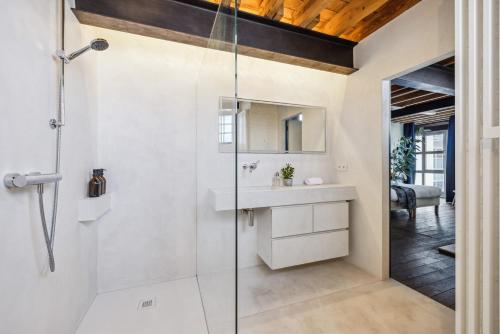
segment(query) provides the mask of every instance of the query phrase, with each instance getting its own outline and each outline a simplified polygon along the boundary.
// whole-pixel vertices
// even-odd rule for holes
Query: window
[[[231,144],[233,140],[233,130],[232,132],[233,115],[231,114],[221,114],[223,115],[219,115],[219,143],[222,144]]]
[[[416,139],[420,140],[420,149],[417,153],[416,170],[416,177],[415,184],[422,185],[436,186],[442,189],[443,195],[445,192],[445,182],[446,154],[445,150],[447,137],[447,131],[424,131],[422,135],[417,135]]]

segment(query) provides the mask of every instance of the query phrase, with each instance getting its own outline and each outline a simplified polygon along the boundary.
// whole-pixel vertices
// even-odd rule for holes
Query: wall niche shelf
[[[110,211],[111,207],[111,194],[106,194],[99,197],[93,198],[86,198],[79,200],[78,207],[78,220],[81,222],[85,222],[96,221]]]

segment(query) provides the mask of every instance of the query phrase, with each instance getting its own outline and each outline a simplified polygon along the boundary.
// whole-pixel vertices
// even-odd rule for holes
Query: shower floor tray
[[[174,281],[105,293],[98,295],[81,324],[76,334],[153,334],[164,333],[187,334],[208,334],[196,278],[188,278]]]

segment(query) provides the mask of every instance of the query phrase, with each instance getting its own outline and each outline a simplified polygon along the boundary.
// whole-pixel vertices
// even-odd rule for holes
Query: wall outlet
[[[337,164],[337,171],[342,172],[347,172],[348,170],[348,164],[346,163],[341,163]]]

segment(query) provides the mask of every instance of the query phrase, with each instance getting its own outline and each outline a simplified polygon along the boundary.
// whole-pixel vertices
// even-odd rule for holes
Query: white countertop
[[[314,203],[352,200],[356,198],[356,191],[355,186],[340,184],[308,185],[298,185],[290,187],[280,186],[282,187],[262,186],[239,187],[238,192],[238,209],[253,208],[257,208]],[[210,189],[210,199],[215,211],[221,211],[234,210],[235,206],[235,187],[228,187],[226,188],[220,188]]]

